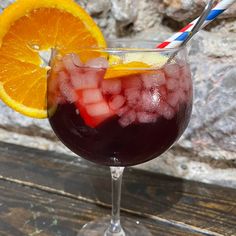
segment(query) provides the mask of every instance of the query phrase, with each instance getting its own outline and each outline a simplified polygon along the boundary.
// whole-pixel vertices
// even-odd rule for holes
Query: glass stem
[[[125,167],[110,167],[111,174],[112,180],[112,206],[111,221],[109,226],[107,230],[106,231],[104,236],[125,236],[124,230],[122,228],[120,222],[120,209],[121,191],[122,179],[124,168]]]

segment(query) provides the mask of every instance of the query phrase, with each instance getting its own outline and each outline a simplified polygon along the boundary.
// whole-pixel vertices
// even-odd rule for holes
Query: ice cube
[[[187,96],[185,92],[181,89],[179,89],[178,92],[179,98],[179,102],[182,103],[186,102],[187,100]]]
[[[101,84],[103,94],[107,94],[116,95],[120,93],[121,91],[121,80],[119,79],[111,79],[107,80],[103,80]]]
[[[166,100],[168,94],[167,91],[166,86],[160,86],[157,91],[158,93],[159,91],[160,97],[163,99],[161,100]]]
[[[127,106],[124,106],[122,107],[117,111],[116,112],[117,115],[121,117],[123,115],[129,110],[131,109]]]
[[[179,64],[166,64],[164,67],[164,71],[166,75],[168,78],[177,79],[180,77],[180,69],[178,65]]]
[[[173,118],[175,114],[175,113],[174,109],[167,103],[163,101],[161,102],[160,103],[158,109],[158,113],[164,117],[165,118],[169,120]]]
[[[160,95],[158,91],[153,92],[149,90],[144,90],[143,92],[142,90],[141,99],[139,105],[141,104],[142,109],[143,111],[152,112],[156,111],[157,108],[159,104],[160,100]]]
[[[110,114],[110,110],[108,104],[104,101],[101,102],[88,105],[86,105],[86,110],[89,115],[93,117],[104,116],[105,116]]]
[[[168,90],[173,91],[178,89],[179,85],[179,84],[178,80],[171,78],[167,80],[167,82],[166,86]]]
[[[72,60],[74,64],[75,65],[79,67],[82,67],[83,65],[83,64],[80,59],[78,55],[74,53],[70,54]]]
[[[68,55],[65,55],[62,59],[64,65],[67,71],[70,72],[76,69],[77,68],[73,61],[72,56],[71,54],[66,54]]]
[[[142,79],[144,87],[148,89],[163,85],[164,85],[166,81],[164,73],[162,71],[158,70],[158,71],[147,73],[146,73],[142,75]]]
[[[187,63],[186,65],[181,67],[181,75],[185,76],[183,77],[191,78],[191,72],[190,67]]]
[[[103,99],[103,97],[101,91],[98,89],[87,89],[82,91],[83,103],[86,104],[97,103],[102,101]]]
[[[167,99],[167,103],[174,108],[175,106],[176,108],[176,106],[179,102],[179,97],[180,99],[179,94],[179,92],[177,91],[175,92],[169,93]]]
[[[124,113],[120,119],[119,118],[119,122],[122,127],[126,127],[134,122],[135,122],[136,118],[136,112],[133,110],[129,110],[128,112]]]
[[[113,110],[117,110],[121,108],[124,104],[126,100],[125,100],[124,96],[120,95],[116,95],[112,97],[109,103],[110,108]]]
[[[125,89],[124,93],[127,100],[127,102],[129,106],[133,106],[137,105],[138,101],[139,102],[141,95],[141,90],[138,88],[128,88],[130,89]]]
[[[159,115],[155,114],[146,112],[137,112],[137,118],[138,122],[143,123],[155,123],[157,119],[157,116]]]
[[[95,58],[88,61],[87,62],[85,65],[85,67],[95,68],[99,68],[104,69],[108,68],[108,64],[109,65],[107,60],[103,57],[97,57],[99,58]]]
[[[142,81],[140,76],[136,75],[136,76],[134,75],[132,76],[128,76],[123,78],[122,81],[122,87],[126,89],[132,88],[141,89],[142,85]]]
[[[65,98],[67,101],[72,103],[76,101],[77,101],[78,97],[74,89],[70,83],[69,76],[63,71],[58,73],[59,88],[61,93]]]
[[[188,91],[191,87],[191,72],[189,68],[190,67],[184,66],[186,67],[182,67],[181,70],[181,74],[179,82],[180,86],[183,90]]]
[[[180,67],[186,66],[187,65],[186,60],[181,59],[177,58],[175,60],[176,62],[179,66]]]
[[[64,71],[60,71],[62,72],[58,72],[57,77],[57,78],[53,81],[59,85],[59,86],[63,84],[63,85],[66,84],[70,84],[70,79],[68,73]]]
[[[167,103],[174,108],[176,108],[177,109],[180,103],[182,103],[186,102],[187,98],[187,96],[185,92],[181,89],[180,89],[172,93],[170,93],[168,94]]]
[[[100,78],[96,73],[96,71],[90,71],[84,72],[82,69],[79,73],[73,74],[71,76],[71,81],[74,88],[80,90],[87,89],[91,89],[98,88],[100,80]]]

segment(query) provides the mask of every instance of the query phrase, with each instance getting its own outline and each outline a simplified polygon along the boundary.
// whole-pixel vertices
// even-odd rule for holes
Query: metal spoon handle
[[[203,24],[208,15],[212,8],[214,0],[209,0],[208,3],[200,16],[196,19],[197,21],[197,22],[193,28],[189,33],[188,37],[184,40],[180,46],[180,48],[188,43],[189,40],[196,34]],[[171,62],[171,61],[177,54],[179,50],[176,51],[176,52],[171,55],[167,61],[167,63]]]
[[[209,13],[213,6],[214,0],[209,0],[209,1],[199,18],[198,17],[197,22],[191,31],[188,36],[183,42],[181,45],[182,46],[186,45],[191,38],[197,33],[203,24]]]

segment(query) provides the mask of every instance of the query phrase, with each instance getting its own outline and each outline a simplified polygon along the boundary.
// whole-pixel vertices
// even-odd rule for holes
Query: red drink
[[[49,121],[55,133],[66,146],[77,154],[89,160],[103,165],[114,166],[124,166],[133,165],[145,162],[160,155],[168,149],[181,135],[185,129],[189,121],[191,112],[192,100],[192,95],[191,78],[188,65],[174,62],[176,63],[169,64],[160,69],[152,69],[146,70],[118,72],[114,78],[106,78],[107,72],[105,59],[99,58],[91,61],[85,65],[81,65],[81,62],[73,56],[67,56],[55,66],[56,72],[50,76],[48,97],[50,108],[56,103],[56,109],[50,116]],[[91,68],[99,64],[99,68]]]

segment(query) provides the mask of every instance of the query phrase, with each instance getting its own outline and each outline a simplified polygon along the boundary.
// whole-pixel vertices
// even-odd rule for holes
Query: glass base
[[[127,218],[122,218],[122,222],[121,223],[122,227],[124,230],[124,232],[116,233],[112,234],[108,233],[105,232],[108,228],[110,221],[110,217],[106,217],[99,220],[90,222],[83,226],[83,227],[76,236],[152,236],[152,234],[143,226],[137,221],[136,222]]]

